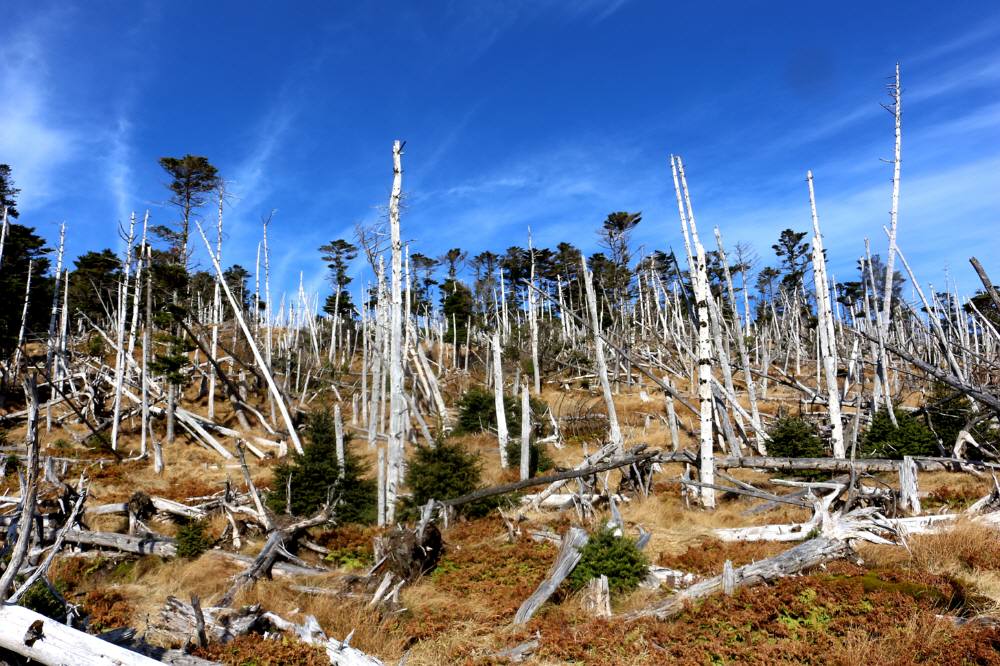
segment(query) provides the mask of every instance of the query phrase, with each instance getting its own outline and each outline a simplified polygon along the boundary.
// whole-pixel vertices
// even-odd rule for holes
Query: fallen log
[[[207,607],[202,609],[203,625],[201,629],[210,640],[222,643],[226,643],[236,637],[248,633],[254,629],[264,613],[258,604],[235,609],[224,607]],[[157,638],[180,646],[193,641],[199,632],[199,623],[195,607],[172,596],[168,596],[164,606],[160,611],[158,620],[150,627]]]
[[[571,527],[562,540],[562,544],[555,560],[546,577],[531,596],[526,599],[519,608],[514,619],[514,624],[523,624],[529,621],[536,611],[544,604],[576,566],[582,556],[581,549],[588,543],[589,539],[587,532],[581,528]]]
[[[854,552],[845,540],[824,536],[819,536],[796,546],[774,557],[733,569],[729,575],[721,575],[700,582],[648,607],[626,615],[626,619],[632,620],[647,617],[667,619],[682,612],[687,604],[721,592],[726,588],[733,590],[758,585],[810,569],[830,561],[850,556]]]
[[[483,499],[516,491],[525,488],[541,485],[552,484],[570,479],[583,477],[653,459],[658,455],[657,450],[638,454],[632,454],[583,468],[568,470],[540,477],[480,489],[459,497],[439,502],[445,506],[457,506]]]
[[[35,662],[49,666],[140,666],[160,664],[160,662],[101,639],[69,627],[21,606],[2,604],[0,608],[0,647],[25,657]]]
[[[268,538],[263,548],[246,571],[238,575],[220,602],[220,606],[230,606],[239,592],[245,587],[252,584],[261,577],[270,578],[272,570],[279,555],[286,551],[286,543],[295,538],[302,532],[310,528],[330,521],[333,515],[332,508],[328,505],[312,517],[298,521],[280,529],[274,529],[268,534]]]
[[[853,469],[858,472],[880,472],[897,473],[901,461],[889,459],[860,459],[856,460],[829,458],[789,458],[762,456],[732,457],[715,457],[715,467],[723,469],[745,468],[752,469],[766,469],[786,471],[823,471],[848,473]],[[930,457],[914,457],[913,461],[919,471],[926,472],[934,471],[967,472],[971,470],[1000,470],[1000,464],[978,461],[971,461],[954,458]],[[655,462],[664,463],[682,463],[697,464],[697,461],[688,450],[669,453],[662,453],[655,457]]]
[[[107,548],[140,555],[155,555],[166,558],[175,557],[177,552],[176,543],[173,538],[162,536],[135,536],[111,532],[101,532],[71,529],[65,534],[65,541],[72,544]]]

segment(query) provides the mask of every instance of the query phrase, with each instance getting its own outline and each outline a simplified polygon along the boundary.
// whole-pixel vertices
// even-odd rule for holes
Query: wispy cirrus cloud
[[[50,15],[16,28],[0,45],[0,126],[0,158],[15,169],[15,179],[22,192],[19,202],[22,213],[39,207],[56,193],[56,179],[60,168],[75,157],[81,143],[80,134],[54,113],[61,102],[52,96],[48,66],[45,55],[45,46],[57,22],[55,16]]]

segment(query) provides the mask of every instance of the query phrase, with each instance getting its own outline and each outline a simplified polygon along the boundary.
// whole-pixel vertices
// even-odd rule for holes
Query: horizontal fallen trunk
[[[715,467],[723,469],[745,468],[754,469],[769,469],[787,471],[812,471],[849,472],[853,469],[858,472],[897,472],[901,461],[888,459],[860,459],[856,460],[828,458],[786,458],[763,456],[733,457],[715,457]],[[970,470],[1000,469],[998,464],[952,458],[923,457],[912,458],[919,471],[937,471],[966,472]],[[661,463],[684,463],[697,464],[697,459],[691,452],[685,451],[659,454],[655,460]]]
[[[659,454],[655,450],[634,455],[628,455],[580,469],[574,469],[506,484],[481,489],[456,498],[445,500],[440,503],[446,506],[457,506],[487,498],[505,494],[530,487],[549,484],[570,479],[583,477],[653,459]]]
[[[228,642],[234,638],[248,633],[254,629],[263,614],[259,604],[236,609],[220,607],[207,607],[202,609],[204,624],[203,630],[210,640],[223,643]],[[170,595],[160,612],[158,621],[150,628],[158,638],[181,646],[189,641],[194,642],[199,630],[199,623],[194,607]]]
[[[35,662],[49,666],[140,666],[162,663],[127,649],[59,623],[47,617],[20,606],[0,604],[0,647],[28,658]]]
[[[100,532],[72,529],[66,532],[65,541],[74,544],[107,548],[140,555],[155,555],[166,558],[176,557],[177,550],[175,540],[169,537],[157,536],[135,536],[110,532]]]
[[[730,573],[699,582],[651,606],[627,615],[626,619],[636,619],[647,617],[666,619],[681,613],[687,604],[724,591],[758,585],[810,569],[830,561],[850,556],[854,552],[845,540],[823,536],[819,536],[796,546],[774,557],[733,569]]]

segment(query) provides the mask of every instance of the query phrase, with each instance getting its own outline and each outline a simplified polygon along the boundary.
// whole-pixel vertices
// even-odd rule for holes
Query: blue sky
[[[763,264],[775,262],[769,247],[783,227],[810,228],[805,171],[814,170],[820,219],[834,275],[850,275],[867,235],[884,255],[891,182],[892,118],[879,105],[897,59],[903,67],[903,168],[898,241],[923,282],[943,286],[949,275],[965,293],[978,286],[966,260],[973,253],[1000,280],[1000,6],[994,2],[678,3],[613,0],[473,2],[29,2],[8,4],[0,31],[0,161],[12,164],[20,195],[21,220],[54,241],[59,221],[67,221],[69,254],[118,245],[117,222],[148,208],[156,224],[173,220],[157,157],[202,153],[218,166],[236,196],[227,212],[224,261],[253,269],[262,213],[277,209],[270,232],[275,290],[295,288],[302,270],[309,289],[326,290],[318,245],[351,234],[355,223],[378,219],[390,193],[392,139],[406,139],[403,232],[413,250],[435,255],[457,245],[474,253],[526,244],[529,225],[538,246],[570,241],[589,252],[597,250],[596,229],[611,210],[643,211],[635,242],[648,250],[682,245],[667,160],[670,153],[683,155],[702,236],[718,225],[730,249],[739,241],[753,243]]]

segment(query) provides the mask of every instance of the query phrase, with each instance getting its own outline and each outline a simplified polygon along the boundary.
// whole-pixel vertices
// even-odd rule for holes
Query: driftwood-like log
[[[21,606],[0,604],[0,647],[28,658],[34,662],[48,666],[139,666],[160,664],[160,662],[101,639],[69,627]]]
[[[272,530],[264,546],[249,568],[237,576],[233,583],[220,602],[220,606],[231,606],[238,592],[262,577],[269,578],[278,556],[284,552],[286,543],[307,529],[330,521],[332,517],[332,511],[330,507],[326,506],[314,516],[291,524],[286,527]]]
[[[446,506],[457,506],[486,498],[505,494],[526,488],[540,485],[551,484],[569,479],[583,477],[653,459],[659,454],[655,451],[627,455],[580,469],[568,470],[549,475],[481,489],[456,498],[445,500],[440,503]]]
[[[65,536],[65,541],[74,544],[107,548],[140,555],[155,555],[166,558],[176,557],[176,543],[173,538],[161,536],[136,536],[110,532],[100,532],[74,529],[70,529]]]
[[[900,464],[900,460],[882,459],[864,459],[856,460],[829,458],[796,458],[761,456],[748,456],[746,457],[716,457],[715,462],[716,468],[727,469],[741,468],[756,469],[767,469],[785,471],[823,471],[849,473],[853,469],[858,472],[884,472],[897,473]],[[913,461],[920,472],[938,471],[965,472],[972,470],[1000,469],[1000,464],[977,461],[969,461],[953,458],[929,457],[914,457]],[[669,453],[660,453],[654,460],[661,463],[683,463],[696,464],[697,461],[691,452],[683,451]]]
[[[733,590],[757,585],[813,568],[830,561],[850,556],[854,552],[846,541],[824,536],[819,536],[796,546],[777,556],[734,569],[729,577],[720,575],[695,584],[651,606],[627,615],[627,619],[636,619],[644,617],[669,618],[683,611],[686,604],[724,591],[724,587],[729,587]]]
[[[514,624],[523,624],[529,621],[536,611],[544,604],[576,566],[582,556],[581,550],[589,540],[587,532],[581,528],[571,527],[562,540],[562,544],[556,559],[546,577],[532,595],[525,600],[517,611],[514,620]]]
[[[211,641],[225,643],[254,629],[263,614],[259,604],[235,609],[223,607],[207,607],[202,609],[204,635]],[[199,632],[198,614],[193,604],[186,603],[170,595],[151,629],[159,639],[179,645],[183,645],[190,641],[194,642]]]

